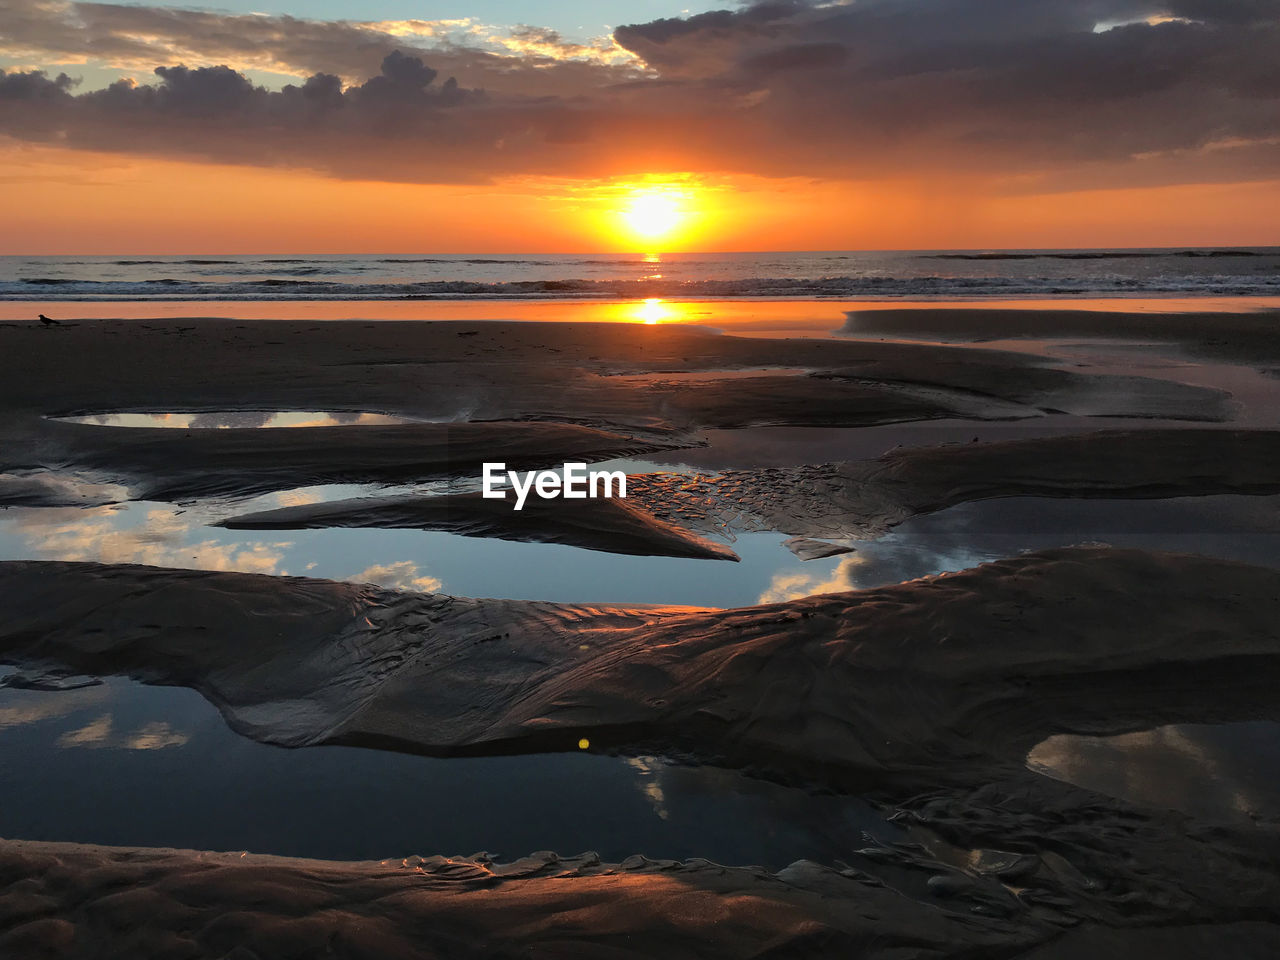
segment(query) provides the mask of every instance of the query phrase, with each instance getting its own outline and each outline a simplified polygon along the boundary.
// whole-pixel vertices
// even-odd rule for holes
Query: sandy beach
[[[1280,0],[644,0],[363,0],[0,0],[0,960],[1271,960],[1280,954]]]
[[[854,311],[840,335],[773,339],[671,325],[565,322],[68,319],[52,328],[14,320],[0,325],[0,499],[32,553],[0,561],[2,691],[34,698],[0,725],[33,723],[105,679],[198,692],[233,736],[303,754],[343,747],[464,764],[465,758],[578,755],[736,775],[797,797],[857,797],[886,832],[772,868],[629,852],[398,850],[390,860],[330,860],[20,836],[0,841],[0,948],[13,956],[350,956],[1014,957],[1264,955],[1280,943],[1280,846],[1266,794],[1184,812],[1125,785],[1100,791],[1082,739],[1280,721],[1280,554],[1257,563],[1214,552],[1210,511],[1177,540],[1152,528],[1157,547],[1097,541],[1085,511],[1061,531],[1002,555],[972,554],[984,531],[949,532],[957,511],[1019,503],[1193,508],[1198,503],[1273,514],[1280,491],[1280,440],[1269,390],[1275,313],[1204,317],[992,311]],[[133,502],[228,538],[435,531],[445,545],[490,540],[493,550],[562,550],[600,562],[687,563],[693,603],[523,600],[515,567],[491,568],[484,594],[450,593],[449,554],[431,556],[430,576],[370,583],[251,567],[203,544],[186,564],[122,527],[92,546],[66,547],[79,517],[109,523]],[[533,470],[578,460],[627,473],[626,500],[533,501],[527,512],[479,495],[480,466],[490,459]],[[757,602],[727,606],[694,569],[753,567],[755,536],[768,538],[772,556],[831,579],[779,574]],[[865,566],[919,529],[958,538],[924,578],[857,580]],[[853,452],[817,460],[777,439],[818,432],[817,450]],[[315,426],[259,427],[280,411],[316,411]],[[65,743],[107,742],[102,722],[62,734]],[[742,466],[741,448],[754,444],[778,465]],[[183,742],[152,725],[144,747]]]

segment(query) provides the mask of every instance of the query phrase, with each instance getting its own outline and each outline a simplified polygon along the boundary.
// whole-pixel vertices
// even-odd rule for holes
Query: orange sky
[[[554,25],[505,22],[510,4],[370,0],[233,0],[203,10],[204,0],[138,0],[126,3],[8,0],[0,17],[0,251],[11,253],[476,253],[1280,245],[1280,9],[1273,3],[1190,0],[1016,0],[795,0],[733,4],[564,0],[525,11]],[[634,229],[675,220],[670,231]]]
[[[1280,243],[1280,181],[1004,196],[981,182],[849,182],[743,177],[681,182],[681,223],[667,238],[651,241],[632,233],[621,215],[637,181],[618,183],[521,179],[490,186],[425,185],[345,181],[303,171],[176,162],[51,148],[11,146],[0,151],[0,203],[8,226],[0,238],[0,252],[7,254],[505,252],[983,248],[1137,246],[1267,245]]]

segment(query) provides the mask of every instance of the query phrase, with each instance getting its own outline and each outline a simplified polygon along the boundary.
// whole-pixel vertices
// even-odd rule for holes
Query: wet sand
[[[759,766],[832,787],[871,771],[897,778],[983,778],[978,757],[1017,762],[1046,735],[1083,729],[1114,732],[1178,720],[1195,723],[1257,708],[1247,693],[1280,664],[1280,572],[1223,561],[1097,548],[1075,548],[1028,555],[945,576],[850,594],[835,594],[731,611],[651,607],[585,606],[405,593],[322,580],[57,562],[0,562],[0,581],[9,597],[0,646],[6,662],[33,667],[50,664],[77,674],[123,673],[155,683],[193,686],[211,700],[240,733],[289,747],[331,742],[385,745],[433,754],[571,749],[584,736],[601,747],[625,749],[656,743],[666,752]],[[1120,698],[1112,688],[1121,676],[1134,689]],[[1161,679],[1158,698],[1151,695],[1148,674]],[[1001,703],[999,723],[981,719]],[[1211,690],[1205,678],[1210,670],[1223,673]],[[1000,688],[1014,674],[1022,689]]]
[[[235,529],[299,529],[323,527],[410,527],[451,530],[469,535],[568,543],[609,552],[730,558],[693,531],[728,537],[745,532],[778,531],[798,539],[823,537],[869,539],[881,535],[909,518],[977,500],[1029,496],[1060,498],[1148,499],[1229,494],[1280,494],[1280,432],[1154,428],[1142,431],[1110,431],[989,443],[946,444],[892,452],[874,460],[701,474],[677,473],[634,474],[628,477],[629,498],[625,511],[602,500],[585,509],[558,500],[539,504],[529,516],[510,514],[510,506],[469,496],[369,498],[287,507],[232,517],[220,525]],[[849,549],[818,544],[794,552],[807,559],[836,555]]]
[[[762,340],[635,324],[260,322],[210,321],[95,321],[59,328],[17,325],[0,328],[0,472],[27,480],[43,469],[133,487],[135,496],[171,500],[246,495],[319,483],[402,481],[478,475],[481,463],[499,449],[511,467],[534,468],[573,459],[600,460],[699,444],[700,429],[785,425],[843,427],[962,418],[973,422],[1041,418],[1058,410],[1088,416],[1158,418],[1194,422],[1230,420],[1231,397],[1222,390],[1161,379],[1075,372],[1060,361],[1014,352],[868,341]],[[293,409],[376,412],[434,423],[269,430],[148,430],[63,422],[49,417],[126,411],[179,412],[240,409]],[[766,368],[807,369],[813,373],[666,382],[661,373]]]
[[[801,862],[779,875],[694,861],[679,864],[636,857],[620,864],[602,864],[597,857],[539,854],[501,867],[483,859],[419,857],[373,863],[336,863],[241,855],[0,841],[0,876],[31,876],[21,902],[8,903],[9,924],[0,946],[14,956],[178,956],[205,958],[232,956],[338,956],[363,960],[517,956],[538,958],[585,957],[761,958],[783,956],[895,956],[902,946],[941,955],[954,950],[1004,949],[1036,943],[1035,935],[1016,932],[1002,919],[942,913],[920,918],[902,895],[849,874]],[[124,930],[130,952],[103,951],[104,942],[121,942]],[[1041,940],[1056,930],[1053,923],[1037,923]],[[75,906],[51,916],[48,908],[62,901]]]
[[[696,529],[719,533],[768,529],[799,536],[867,539],[879,536],[908,519],[971,501],[1015,497],[1147,499],[1224,494],[1264,495],[1280,492],[1280,432],[1154,428],[1140,431],[1109,431],[987,443],[955,443],[893,451],[874,460],[753,470],[725,470],[715,475],[651,474],[630,478],[634,501],[660,516]]]
[[[205,895],[224,907],[259,889],[246,934],[316,907],[294,899],[297,878],[325,874],[331,909],[343,911],[348,889],[364,915],[370,870],[394,890],[418,870],[506,891],[491,875],[519,876],[536,912],[561,895],[645,915],[628,936],[639,955],[661,948],[672,900],[649,887],[586,878],[655,872],[704,900],[707,921],[681,927],[674,948],[740,954],[723,921],[747,897],[761,937],[835,957],[869,936],[887,953],[919,944],[912,924],[931,925],[938,955],[963,955],[976,935],[986,949],[1025,948],[1078,924],[1101,924],[1101,943],[1121,943],[1127,926],[1195,922],[1232,925],[1271,916],[1280,888],[1272,864],[1280,837],[1223,822],[1204,827],[1174,815],[1142,810],[1032,773],[1023,758],[1039,741],[1066,732],[1114,733],[1169,722],[1223,722],[1275,712],[1280,666],[1280,572],[1233,563],[1117,550],[1079,549],[1046,552],[929,580],[735,611],[592,607],[403,594],[324,581],[84,564],[0,564],[9,615],[0,638],[4,660],[38,670],[131,674],[153,683],[191,685],[211,699],[240,734],[294,747],[335,741],[433,753],[571,749],[584,737],[598,750],[642,749],[873,797],[914,829],[918,842],[868,846],[837,869],[801,864],[774,874],[701,865],[603,867],[596,858],[564,862],[546,856],[505,868],[438,858],[425,864],[333,865],[6,843],[0,853],[14,879],[48,877],[54,860],[108,858],[70,901],[43,896],[59,919],[18,926],[10,936],[86,938],[114,905],[68,919],[66,905],[105,896],[110,870],[143,871],[161,888],[146,899],[154,920],[125,912],[119,922],[169,938],[194,919],[162,894],[195,867],[213,884]],[[428,894],[395,924],[456,906],[458,921],[534,937],[518,896],[494,915],[427,882]],[[588,922],[562,933],[589,955],[604,955],[600,926]],[[336,921],[325,911],[299,918],[298,937]],[[793,921],[824,932],[815,942],[800,938]],[[372,951],[380,941],[358,939],[352,949]]]
[[[1025,338],[1097,338],[1174,344],[1193,355],[1272,365],[1280,360],[1280,312],[1270,310],[1208,313],[1191,310],[1176,312],[1147,311],[1074,309],[1069,302],[1057,308],[1019,309],[1015,303],[1002,310],[977,310],[948,307],[895,310],[854,308],[846,313],[844,332],[861,336],[960,341],[983,341]]]
[[[739,769],[761,779],[863,797],[911,833],[911,842],[875,842],[828,866],[802,862],[784,870],[540,855],[504,866],[485,857],[354,863],[0,840],[0,951],[16,956],[306,955],[327,947],[347,956],[1092,956],[1266,954],[1280,938],[1280,839],[1275,824],[1158,809],[1033,772],[1026,758],[1055,737],[1134,735],[1167,725],[1280,720],[1280,572],[1200,557],[1081,547],[1030,553],[931,579],[728,610],[461,598],[321,580],[94,563],[0,562],[0,659],[17,670],[16,684],[59,683],[68,672],[192,687],[209,700],[238,734],[294,749],[343,744],[440,756],[594,750]],[[955,343],[844,338],[767,340],[657,324],[179,320],[83,320],[55,328],[0,323],[0,502],[62,508],[142,498],[179,504],[335,483],[462,484],[463,488],[232,515],[228,527],[405,526],[656,556],[732,559],[735,533],[765,529],[792,535],[797,556],[825,557],[919,515],[974,501],[1017,496],[1135,499],[1280,492],[1280,435],[1252,396],[1248,431],[1237,428],[1246,398],[1171,369],[1085,369],[1059,357]],[[708,432],[776,428],[905,429],[936,423],[938,441],[868,459],[680,474],[634,473],[631,499],[569,513],[561,503],[519,517],[465,489],[488,459],[524,468],[697,453]],[[1160,339],[1170,350],[1269,369],[1275,364],[1274,314],[1163,318],[1143,314],[896,311],[850,318],[854,334],[963,340],[1036,336]],[[294,409],[396,415],[411,423],[282,429],[158,430],[53,421],[61,415]],[[972,426],[1021,423],[1046,436],[970,444]]]

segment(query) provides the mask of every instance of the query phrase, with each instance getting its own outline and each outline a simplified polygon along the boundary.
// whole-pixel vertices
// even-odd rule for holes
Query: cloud
[[[855,576],[859,569],[866,565],[866,559],[858,556],[849,556],[842,559],[828,575],[786,571],[775,575],[768,586],[760,595],[757,602],[762,604],[781,602],[822,594],[844,592],[859,589]]]
[[[662,782],[665,766],[661,761],[651,757],[626,758],[625,763],[636,772],[638,788],[649,802],[657,816],[664,820],[671,819]]]
[[[168,723],[160,721],[149,722],[130,733],[115,733],[112,713],[105,713],[82,727],[62,734],[57,741],[58,746],[63,748],[122,749],[142,751],[153,750],[185,745],[191,739],[188,735],[174,730]]]
[[[147,510],[140,525],[123,526],[121,521],[128,522],[130,514],[121,519],[116,508],[92,510],[57,508],[44,508],[24,513],[15,523],[14,529],[41,558],[69,561],[91,561],[105,563],[131,563],[182,568],[267,574],[284,573],[279,567],[289,543],[272,543],[257,541],[223,543],[213,540],[191,541],[197,522],[185,519],[178,508],[157,507]]]
[[[136,750],[152,750],[185,745],[191,737],[175,730],[168,723],[161,721],[154,721],[145,724],[133,732],[124,736],[117,745],[125,749]]]
[[[345,579],[359,583],[371,583],[393,590],[431,593],[438,592],[443,585],[439,579],[428,576],[420,576],[417,565],[409,561],[399,561],[393,563],[371,566],[359,573]]]
[[[112,715],[108,713],[100,716],[82,727],[75,730],[66,732],[59,737],[58,744],[62,748],[73,747],[106,747],[112,732],[113,722]]]
[[[362,22],[238,15],[140,6],[11,0],[5,13],[3,49],[13,58],[60,65],[46,72],[16,71],[0,78],[0,122],[11,136],[77,148],[317,170],[338,177],[415,182],[481,182],[515,176],[609,177],[671,171],[858,179],[976,177],[1011,191],[1272,179],[1280,165],[1280,0],[863,0],[857,3],[774,2],[619,27],[611,39],[580,44],[538,27],[494,28],[471,20]],[[159,67],[147,83],[77,91],[63,66],[77,59]],[[246,77],[255,68],[299,77],[281,90],[266,90]]]
[[[24,699],[0,706],[0,731],[13,727],[38,723],[48,719],[62,718],[104,701],[108,693],[101,687],[91,687],[59,692],[55,697],[44,693],[31,700]]]
[[[33,69],[25,72],[6,72],[0,75],[0,100],[17,101],[56,101],[65,96],[68,91],[76,85],[76,81],[65,73],[61,73],[51,82],[43,71]]]
[[[1273,817],[1274,797],[1258,771],[1268,769],[1275,753],[1266,723],[1219,725],[1170,725],[1137,732],[1101,737],[1065,734],[1051,736],[1034,747],[1027,756],[1027,764],[1035,772],[1146,806],[1178,809],[1195,816],[1221,817],[1226,810],[1254,817]]]
[[[535,57],[553,61],[575,60],[612,66],[632,66],[635,61],[633,55],[611,38],[599,39],[590,43],[579,43],[567,40],[555,30],[527,25],[520,25],[506,33],[490,32],[486,36],[489,42],[515,55],[522,57]]]
[[[414,19],[378,21],[308,19],[284,15],[240,14],[128,4],[75,3],[64,0],[8,0],[0,5],[0,53],[22,61],[43,57],[49,63],[84,63],[93,61],[133,73],[148,74],[156,64],[185,63],[192,66],[228,65],[240,71],[260,70],[301,78],[317,73],[335,74],[354,84],[376,73],[385,55],[395,50],[432,58],[432,66],[445,75],[462,75],[466,84],[546,95],[594,76],[592,65],[633,62],[633,56],[607,38],[586,44],[566,41],[553,31],[523,26],[506,29],[481,23],[472,18],[430,20]],[[514,84],[507,77],[522,63],[538,70],[515,71]]]

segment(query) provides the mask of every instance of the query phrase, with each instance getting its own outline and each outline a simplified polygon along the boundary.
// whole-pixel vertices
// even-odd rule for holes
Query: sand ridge
[[[452,495],[373,497],[289,507],[234,516],[217,524],[232,529],[281,529],[349,527],[406,528],[440,530],[475,537],[493,537],[519,541],[567,544],[587,549],[624,554],[730,560],[739,559],[731,549],[657,517],[625,499],[529,499],[521,512],[513,511],[511,499],[486,499],[477,493]]]
[[[241,733],[287,746],[334,742],[382,745],[437,754],[572,749],[583,735],[605,748],[655,744],[729,762],[750,763],[837,785],[868,773],[968,780],[985,764],[1017,763],[1034,744],[1050,734],[1111,726],[1115,732],[1163,723],[1223,717],[1271,702],[1256,686],[1280,661],[1280,572],[1224,561],[1082,546],[1029,554],[957,573],[888,587],[730,610],[476,600],[309,579],[80,563],[21,561],[0,564],[7,616],[0,626],[0,657],[14,664],[55,664],[83,674],[118,673],[200,689]],[[1203,681],[1216,670],[1221,686],[1238,670],[1238,691],[1225,703]],[[1152,690],[1140,681],[1145,672],[1160,681]]]

